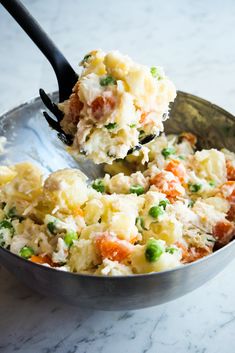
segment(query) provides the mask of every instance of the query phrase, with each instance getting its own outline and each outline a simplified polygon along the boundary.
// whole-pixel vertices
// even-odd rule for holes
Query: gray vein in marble
[[[156,321],[153,326],[153,327],[149,333],[149,336],[147,342],[147,346],[148,347],[144,348],[143,353],[148,353],[151,349],[153,346],[153,338],[159,325],[163,319],[165,315],[165,313],[162,313],[161,315]]]

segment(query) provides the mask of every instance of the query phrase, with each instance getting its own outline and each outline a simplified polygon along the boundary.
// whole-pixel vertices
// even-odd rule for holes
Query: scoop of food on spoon
[[[66,145],[71,146],[70,150],[75,158],[82,154],[96,163],[111,163],[116,159],[124,158],[152,140],[163,130],[163,121],[168,117],[169,103],[174,100],[176,93],[175,87],[165,75],[162,69],[158,67],[149,68],[134,62],[128,57],[123,55],[116,51],[105,53],[99,49],[89,53],[84,57],[80,64],[83,68],[79,79],[76,73],[63,55],[44,31],[19,0],[0,0],[2,4],[35,43],[51,64],[56,74],[59,90],[59,104],[53,103],[44,90],[40,88],[40,95],[44,104],[53,115],[53,119],[45,110],[44,115],[51,128],[57,131],[59,137]]]

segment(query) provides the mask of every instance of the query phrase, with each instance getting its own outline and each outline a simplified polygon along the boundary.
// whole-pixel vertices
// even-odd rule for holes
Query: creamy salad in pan
[[[60,125],[65,133],[73,136],[73,145],[70,152],[76,157],[82,154],[96,163],[110,163],[116,159],[125,157],[130,150],[139,146],[139,142],[149,135],[158,135],[163,129],[163,121],[167,119],[168,115],[169,103],[173,101],[176,95],[176,91],[172,82],[166,77],[162,68],[158,67],[148,67],[136,63],[127,56],[122,55],[117,51],[106,53],[100,50],[95,50],[86,55],[81,63],[83,70],[77,82],[69,99],[58,105],[65,115]]]
[[[105,163],[105,177],[91,181],[78,169],[63,169],[52,173],[46,178],[35,165],[26,162],[0,168],[0,246],[32,262],[64,271],[107,276],[140,274],[162,271],[178,267],[206,256],[231,241],[235,235],[235,154],[224,149],[220,151],[216,149],[196,150],[197,137],[190,132],[167,136],[163,133],[140,149],[136,148],[144,137],[151,134],[158,135],[163,129],[163,122],[167,117],[170,102],[174,100],[176,93],[174,86],[159,67],[150,68],[134,63],[130,58],[115,51],[107,54],[99,50],[88,53],[82,61],[83,71],[68,100],[58,106],[65,113],[61,124],[64,131],[75,138],[71,151],[75,156],[83,154],[97,163]],[[128,154],[129,149],[133,149],[132,154]]]
[[[179,136],[163,134],[154,141],[148,144],[147,161],[143,165],[143,151],[139,151],[123,160],[106,166],[107,172],[103,179],[98,179],[91,182],[78,169],[64,169],[52,173],[45,179],[37,167],[29,163],[22,163],[7,167],[0,167],[0,242],[1,246],[30,261],[66,271],[108,276],[150,273],[174,268],[211,254],[214,250],[227,244],[235,235],[235,154],[225,150],[219,151],[215,149],[196,151],[196,137],[187,131]]]

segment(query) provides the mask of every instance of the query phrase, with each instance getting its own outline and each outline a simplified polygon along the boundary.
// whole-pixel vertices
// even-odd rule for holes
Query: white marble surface
[[[69,0],[65,1],[53,0],[28,0],[24,2],[42,24],[75,67],[80,59],[87,51],[98,47],[107,49],[118,48],[141,62],[151,65],[163,65],[179,89],[194,93],[212,101],[235,113],[235,83],[234,79],[235,67],[235,2],[231,0],[166,1],[142,0],[121,0],[117,1],[99,0]],[[174,352],[205,353],[233,353],[235,342],[235,282],[234,278],[235,262],[232,262],[222,273],[209,283],[192,293],[175,301],[158,307],[133,312],[101,312],[71,307],[34,293],[22,285],[2,268],[0,270],[0,353],[10,353],[16,351],[23,353],[117,353],[121,352],[134,353],[169,353]],[[49,91],[55,89],[56,85],[54,74],[40,53],[0,5],[0,111],[4,111],[37,94],[39,86]]]

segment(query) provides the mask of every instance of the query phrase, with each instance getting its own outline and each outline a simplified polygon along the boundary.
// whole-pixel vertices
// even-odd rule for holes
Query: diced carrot
[[[42,264],[50,264],[48,265],[53,266],[53,263],[50,257],[46,255],[44,256],[37,255],[33,255],[29,260],[35,263]]]
[[[230,204],[230,208],[227,214],[227,219],[230,221],[235,221],[235,181],[230,181],[232,180],[228,181],[221,186],[221,191],[222,195],[229,203]]]
[[[231,161],[229,160],[226,161],[227,178],[230,181],[235,181],[235,167]]]
[[[228,210],[227,217],[226,217],[229,221],[233,221],[234,223],[235,219],[235,204],[231,204],[230,207],[229,212]]]
[[[69,109],[68,114],[70,118],[70,120],[73,124],[77,124],[80,118],[80,112],[83,107],[83,103],[80,101],[78,96],[77,93],[72,93],[69,99]]]
[[[235,235],[235,225],[231,222],[227,220],[223,221],[217,222],[213,229],[213,235],[216,239],[217,243],[218,244],[222,246],[225,245],[231,241],[231,240]]]
[[[182,162],[181,162],[177,160],[171,160],[167,165],[165,169],[166,170],[171,172],[179,179],[181,183],[184,183],[186,179],[186,169]]]
[[[188,255],[183,259],[184,263],[188,263],[193,262],[199,259],[209,255],[212,251],[212,249],[208,247],[205,248],[189,247],[188,251]]]
[[[116,104],[115,101],[114,97],[110,96],[111,97],[106,97],[105,100],[106,106],[108,110],[112,110],[114,109]]]
[[[175,245],[182,250],[182,259],[184,259],[188,254],[188,248],[183,244],[179,242],[176,242]]]
[[[104,104],[105,102],[103,97],[101,96],[99,96],[91,103],[92,113],[93,114],[95,118],[100,118],[103,114],[103,110]]]
[[[179,242],[176,243],[177,247],[181,248],[182,252],[182,257],[181,262],[184,263],[190,263],[195,261],[210,254],[212,252],[212,248],[206,247],[205,248],[189,246],[188,249],[186,246]]]
[[[184,194],[184,189],[179,181],[180,180],[171,173],[167,172],[160,172],[160,173],[156,175],[150,180],[150,184],[155,185],[159,190],[161,192],[165,194],[171,199]],[[169,173],[172,177],[168,180],[165,173]]]
[[[103,258],[107,258],[114,261],[119,261],[119,262],[125,259],[132,252],[133,246],[129,242],[125,240],[121,240],[116,237],[112,236],[108,233],[103,233],[102,235],[98,236],[95,240],[95,244],[97,249],[102,257]]]
[[[139,120],[140,124],[144,124],[145,121],[147,116],[149,113],[145,112],[144,112],[141,114],[140,121]]]
[[[192,146],[192,147],[196,147],[195,146],[197,142],[197,137],[193,134],[189,132],[184,132],[180,134],[180,138],[182,139],[186,139]]]
[[[224,198],[228,200],[231,204],[235,204],[235,181],[228,181],[221,186],[221,191]]]
[[[92,113],[95,119],[99,120],[106,114],[111,112],[115,107],[115,101],[113,97],[108,97],[98,96],[91,104]]]

